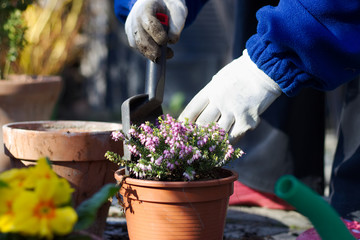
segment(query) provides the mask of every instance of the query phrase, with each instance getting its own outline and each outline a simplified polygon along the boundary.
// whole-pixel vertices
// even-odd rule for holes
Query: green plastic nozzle
[[[324,199],[292,175],[285,175],[278,179],[275,186],[275,194],[296,208],[296,210],[309,219],[320,236],[322,240],[354,240],[354,238],[346,227],[337,213]]]

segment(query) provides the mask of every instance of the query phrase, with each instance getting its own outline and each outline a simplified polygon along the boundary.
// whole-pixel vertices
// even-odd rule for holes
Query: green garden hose
[[[351,234],[342,221],[340,217],[336,212],[324,199],[298,180],[298,179],[291,175],[285,175],[278,179],[275,186],[275,194],[296,208],[296,210],[309,219],[322,239],[323,240],[354,240],[355,238]]]

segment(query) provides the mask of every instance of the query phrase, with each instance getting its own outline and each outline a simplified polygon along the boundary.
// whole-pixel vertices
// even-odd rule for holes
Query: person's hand
[[[245,50],[240,58],[233,61],[220,70],[204,88],[193,98],[178,118],[183,121],[187,118],[191,122],[195,122],[201,125],[205,125],[215,121],[225,130],[229,132],[230,140],[235,141],[244,134],[247,130],[255,128],[260,120],[259,116],[277,97],[281,95],[281,89],[277,84],[253,63]]]
[[[172,44],[177,42],[184,26],[187,15],[187,8],[185,4],[185,0],[138,0],[134,5],[127,18],[125,24],[125,31],[128,38],[129,44],[132,48],[136,48],[141,53],[150,60],[155,61],[160,57],[161,53],[160,46],[168,42]],[[169,29],[167,34],[160,22],[156,17],[156,13],[166,13],[169,18]],[[172,50],[168,48],[167,58],[171,58],[173,54]]]

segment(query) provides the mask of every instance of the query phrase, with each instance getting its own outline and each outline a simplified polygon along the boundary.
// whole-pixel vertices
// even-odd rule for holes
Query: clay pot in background
[[[49,120],[50,119],[62,89],[62,79],[58,76],[39,76],[17,75],[9,75],[7,80],[0,80],[0,126],[12,122],[27,121]],[[9,157],[5,155],[3,151],[0,151],[0,172],[4,171],[10,168],[10,161]],[[0,127],[0,145],[3,146],[2,130]]]
[[[121,124],[113,123],[82,121],[31,121],[29,122],[18,122],[7,124],[3,126],[3,136],[5,148],[5,153],[10,157],[12,167],[18,168],[36,164],[36,160],[42,157],[48,157],[52,163],[53,170],[61,177],[66,178],[75,189],[73,196],[75,207],[98,191],[103,186],[108,183],[115,183],[114,177],[114,172],[118,169],[117,165],[108,161],[103,155],[109,150],[122,154],[123,150],[123,145],[122,141],[115,142],[111,137],[111,131],[121,129]],[[110,205],[110,202],[100,208],[98,212],[97,220],[88,231],[101,237],[106,224],[106,219]]]
[[[118,183],[122,182],[120,193],[123,197],[128,232],[130,240],[141,240],[145,239],[154,240],[167,240],[180,239],[184,240],[223,239],[223,235],[229,198],[233,191],[233,183],[238,177],[238,173],[224,169],[225,177],[220,179],[204,181],[183,182],[159,181],[155,181],[136,179],[127,177],[123,182],[122,180],[126,170],[122,169],[117,171],[114,175]]]

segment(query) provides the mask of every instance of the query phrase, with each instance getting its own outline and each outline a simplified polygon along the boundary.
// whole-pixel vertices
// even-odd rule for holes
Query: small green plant
[[[32,0],[0,0],[0,78],[4,79],[9,72],[12,63],[16,61],[18,57],[20,52],[26,44],[25,37],[25,32],[27,28],[23,21],[22,14],[26,7],[34,1]]]

